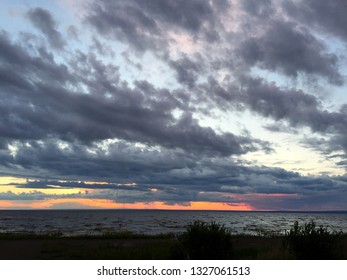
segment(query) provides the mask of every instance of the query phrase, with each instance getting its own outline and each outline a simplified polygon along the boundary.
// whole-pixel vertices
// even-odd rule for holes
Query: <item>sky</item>
[[[100,0],[2,0],[0,12],[0,209],[67,209],[104,208],[157,209],[330,211],[347,210],[347,57],[347,5],[345,1],[289,0],[132,0],[122,1]]]

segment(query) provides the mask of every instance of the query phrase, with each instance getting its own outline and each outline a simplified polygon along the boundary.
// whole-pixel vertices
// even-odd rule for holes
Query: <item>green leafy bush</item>
[[[312,221],[303,225],[299,225],[299,224],[296,220],[293,226],[288,233],[286,233],[284,243],[291,253],[298,259],[335,259],[339,258],[337,251],[337,247],[342,237],[342,232],[333,231],[329,231],[327,227],[319,226],[321,227],[316,227],[316,223]]]
[[[178,243],[174,250],[174,258],[193,259],[229,259],[233,256],[232,237],[228,229],[223,225],[218,224],[214,222],[208,223],[198,220],[188,225],[186,232],[178,237]]]

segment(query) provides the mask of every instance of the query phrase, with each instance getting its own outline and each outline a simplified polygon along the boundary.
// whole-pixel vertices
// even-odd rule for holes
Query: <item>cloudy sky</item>
[[[108,0],[31,0],[2,0],[0,12],[0,209],[63,208],[125,208],[261,210],[347,210],[347,57],[347,3],[339,0],[147,0],[112,1]]]

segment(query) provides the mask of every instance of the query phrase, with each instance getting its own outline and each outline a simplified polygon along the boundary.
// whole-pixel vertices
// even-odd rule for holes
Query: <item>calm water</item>
[[[128,230],[134,232],[152,234],[172,232],[178,233],[184,231],[187,224],[195,220],[202,220],[207,222],[214,221],[223,224],[236,234],[242,233],[255,235],[259,233],[259,230],[282,234],[292,226],[295,220],[303,222],[315,221],[317,225],[327,226],[331,229],[340,230],[347,233],[347,212],[332,213],[276,212],[238,212],[216,211],[172,211],[150,210],[0,210],[0,232],[16,232],[20,231],[41,232],[46,232],[59,231],[66,235],[92,234],[97,235],[111,231],[117,231]]]

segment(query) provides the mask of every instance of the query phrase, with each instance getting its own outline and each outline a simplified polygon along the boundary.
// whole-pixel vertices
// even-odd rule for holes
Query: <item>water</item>
[[[43,233],[59,231],[64,235],[69,236],[84,234],[99,235],[109,232],[128,230],[132,232],[150,234],[168,233],[169,232],[178,233],[183,232],[188,224],[195,220],[200,220],[208,222],[213,221],[223,224],[235,234],[247,234],[256,235],[264,232],[278,234],[284,234],[286,229],[288,231],[295,221],[299,221],[300,223],[314,221],[318,225],[328,226],[332,230],[341,230],[347,234],[347,212],[242,212],[218,211],[176,211],[154,210],[0,210],[0,232],[28,232]]]

